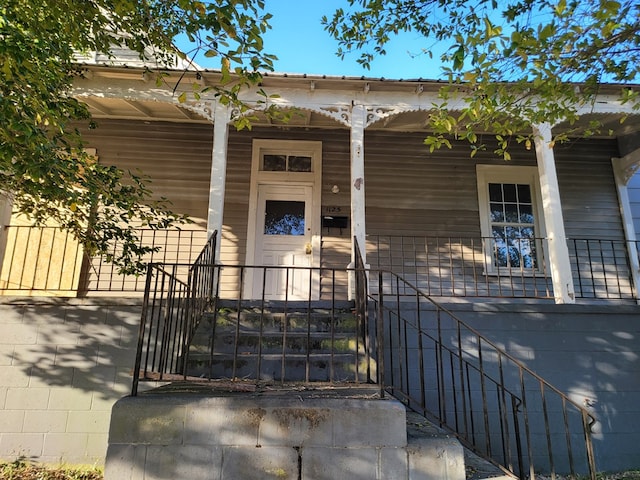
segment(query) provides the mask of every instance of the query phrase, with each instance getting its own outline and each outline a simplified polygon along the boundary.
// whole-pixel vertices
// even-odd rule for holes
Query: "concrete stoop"
[[[174,391],[164,392],[160,389],[118,401],[112,411],[105,476],[106,480],[338,480],[465,480],[464,450],[456,439],[435,430],[422,435],[408,435],[405,406],[393,399],[380,399],[373,388],[351,387],[346,389],[304,390],[261,392],[230,392]]]
[[[499,468],[488,461],[480,457],[467,448],[462,447],[463,449],[466,480],[512,480],[517,477],[506,474]],[[424,417],[412,411],[407,411],[406,415],[407,419],[407,429],[408,443],[411,444],[426,441],[431,438],[446,436],[441,429],[436,426]]]

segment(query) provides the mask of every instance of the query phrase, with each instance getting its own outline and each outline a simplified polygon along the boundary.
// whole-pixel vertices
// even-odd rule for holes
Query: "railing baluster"
[[[422,318],[420,304],[420,298],[416,295],[416,318],[417,326],[418,348],[418,354],[420,378],[420,387],[421,393],[420,402],[420,406],[423,410],[426,409],[426,386],[425,382],[426,380],[424,364],[425,360],[424,355],[422,328]]]
[[[556,472],[553,451],[551,436],[549,419],[545,391],[545,386],[543,382],[539,382],[540,391],[542,406],[544,423],[547,440],[547,450],[549,459],[550,467],[550,471],[552,476],[552,480],[555,480],[556,476]]]

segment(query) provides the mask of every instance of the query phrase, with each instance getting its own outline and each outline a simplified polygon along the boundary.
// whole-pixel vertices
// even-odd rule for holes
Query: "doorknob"
[[[309,255],[312,253],[312,247],[311,243],[306,243],[305,246],[305,252],[308,256]]]

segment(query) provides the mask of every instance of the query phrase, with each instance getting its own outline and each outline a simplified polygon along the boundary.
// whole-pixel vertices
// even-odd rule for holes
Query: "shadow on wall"
[[[0,389],[1,423],[0,458],[26,457],[46,462],[104,463],[111,409],[116,400],[129,393],[140,312],[139,300],[107,299],[8,299],[0,305]]]
[[[575,402],[585,407],[598,419],[593,429],[593,438],[598,470],[611,471],[640,467],[640,452],[637,447],[640,441],[640,326],[638,322],[640,307],[633,305],[534,305],[497,303],[472,306],[474,311],[459,311],[459,316],[571,398]]]
[[[109,302],[105,305],[77,304],[72,301],[53,305],[25,305],[21,307],[24,327],[36,333],[35,343],[18,346],[14,354],[14,365],[21,365],[25,374],[31,378],[30,387],[38,381],[49,387],[66,387],[92,393],[97,399],[114,401],[129,392],[131,383],[131,371],[133,366],[141,306],[127,302]]]

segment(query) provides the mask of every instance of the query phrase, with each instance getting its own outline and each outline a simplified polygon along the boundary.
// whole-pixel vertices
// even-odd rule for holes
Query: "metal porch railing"
[[[373,269],[392,270],[431,296],[554,298],[546,253],[546,238],[512,240],[511,245],[497,244],[493,238],[369,235],[367,239],[367,259]],[[0,293],[7,295],[49,295],[68,296],[109,295],[117,292],[141,296],[145,287],[145,275],[121,275],[113,265],[101,257],[87,258],[78,243],[70,234],[56,227],[5,226],[0,239],[0,255],[3,264],[0,276]],[[592,239],[569,239],[568,245],[576,298],[589,299],[635,299],[638,294],[633,289],[629,251],[639,251],[640,242]],[[146,263],[155,263],[191,265],[207,241],[206,231],[193,229],[178,229],[162,230],[140,229],[138,233],[141,243],[158,250],[143,258]],[[536,258],[535,269],[531,264],[532,253]],[[115,243],[113,254],[121,247]],[[501,258],[499,263],[494,262],[493,258]]]
[[[213,303],[217,281],[215,263],[217,232],[214,231],[193,264],[172,264],[150,263],[147,270],[146,283],[133,376],[132,395],[137,395],[139,379],[148,379],[159,380],[184,371],[186,352],[202,315]]]
[[[227,379],[248,382],[274,381],[284,383],[373,383],[372,357],[368,347],[366,305],[354,308],[354,301],[338,300],[346,294],[343,276],[354,270],[324,268],[265,266],[232,266],[205,262],[190,269],[189,281],[180,280],[175,272],[184,265],[150,265],[140,330],[136,365],[132,395],[136,394],[139,380],[168,381],[187,379],[198,381]],[[206,272],[205,288],[200,288],[197,277],[202,269]],[[232,299],[224,290],[228,288],[235,295]],[[324,300],[319,299],[321,280]],[[206,295],[193,295],[195,285],[195,292],[206,292]]]
[[[80,296],[104,292],[114,292],[143,293],[145,286],[145,275],[120,275],[115,266],[99,256],[90,258],[85,255],[81,246],[70,233],[56,227],[12,226],[3,227],[0,239],[0,254],[2,270],[0,274],[0,290],[8,295],[45,294],[67,296]],[[180,263],[191,266],[207,242],[207,232],[203,230],[187,229],[139,229],[137,233],[141,244],[158,250],[150,252],[142,261],[148,263]],[[121,247],[118,243],[113,243],[111,254],[117,254]]]
[[[377,291],[371,298],[369,316],[376,318],[377,332],[370,338],[377,338],[385,352],[378,363],[379,381],[389,392],[408,406],[454,434],[463,444],[508,472],[521,478],[535,479],[541,472],[554,478],[559,474],[570,474],[572,479],[584,474],[594,480],[596,471],[590,429],[595,420],[587,410],[544,380],[516,359],[396,274],[388,271],[370,271],[371,282],[377,284]]]
[[[492,238],[368,235],[367,240],[367,260],[373,269],[391,270],[430,296],[464,297],[553,298],[553,291],[547,255],[547,242],[546,238],[524,239],[513,239],[508,244]],[[595,299],[636,299],[631,276],[631,267],[628,253],[631,248],[638,252],[639,242],[591,239],[569,239],[568,245],[576,298]]]

